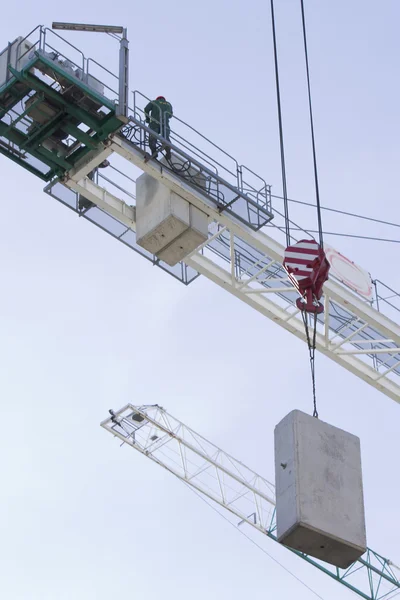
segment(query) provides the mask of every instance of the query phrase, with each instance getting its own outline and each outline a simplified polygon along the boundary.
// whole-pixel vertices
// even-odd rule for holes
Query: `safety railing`
[[[399,319],[400,307],[400,293],[396,291],[376,278],[373,282],[375,290],[375,297],[372,303],[375,308],[397,321]]]
[[[118,76],[92,58],[86,56],[79,48],[51,29],[42,26],[38,26],[26,36],[19,41],[16,48],[16,62],[15,67],[18,72],[38,55],[52,61],[69,75],[74,77],[100,95],[115,104],[118,99]]]
[[[239,285],[245,285],[246,280],[250,280],[259,290],[264,288],[270,292],[274,292],[274,301],[290,313],[291,307],[296,310],[296,301],[299,293],[294,289],[282,264],[254,247],[246,241],[235,235],[232,249],[231,244],[231,233],[223,227],[212,233],[207,245],[203,248],[203,254],[224,268],[229,264],[228,270],[236,275]],[[376,329],[357,317],[343,305],[338,303],[330,298],[327,309],[323,314],[317,316],[318,328],[320,332],[324,332],[327,318],[330,329],[340,340],[350,339],[348,343],[353,349],[361,350],[363,360],[371,361],[375,369],[379,372],[390,370],[390,377],[398,378],[400,374],[400,355],[397,351],[397,344],[389,340],[382,340],[382,334]],[[376,300],[369,302],[333,276],[329,278],[334,280],[348,291],[356,295],[359,299],[381,311],[384,315],[397,321],[398,317],[400,298],[399,294],[381,282],[376,282],[377,293]],[[390,312],[397,311],[397,316]]]
[[[126,173],[112,165],[110,165],[105,169],[100,168],[95,169],[93,181],[113,195],[124,201],[127,205],[136,206],[136,180],[131,177]]]
[[[271,207],[271,198],[270,194],[271,188],[264,180],[242,164],[241,166],[236,159],[219,146],[190,125],[175,115],[172,115],[170,122],[171,124],[171,139],[174,138],[183,145],[187,143],[187,149],[194,153],[203,161],[214,167],[222,178],[226,179],[229,183],[233,184],[242,192],[254,195],[254,199],[259,198],[260,204],[264,204],[269,210]],[[135,117],[144,120],[144,105],[151,100],[136,89],[133,93],[133,112]],[[254,182],[250,181],[250,174],[254,178]]]
[[[359,300],[368,304],[386,316],[397,322],[399,318],[400,308],[400,293],[387,285],[379,279],[371,279],[374,287],[374,297],[370,300],[360,294],[352,287],[347,286],[343,281],[339,279],[332,273],[329,274],[329,279],[344,287],[349,292],[357,296]],[[229,242],[229,236],[223,233],[215,238],[207,247],[210,251],[227,261],[230,261]],[[242,241],[235,248],[238,273],[243,274],[252,275],[245,266],[249,261],[246,253],[255,251],[250,246]],[[278,216],[268,226],[267,233],[282,243],[285,243],[285,230],[283,224],[279,222],[279,211],[274,210],[275,216],[278,212]],[[291,221],[292,228],[291,233],[293,243],[301,239],[316,239],[308,230],[304,229]],[[287,274],[283,266],[281,266],[279,276],[285,278]],[[290,294],[290,301],[297,298],[297,293],[295,294]],[[257,254],[258,259],[262,261],[262,256]],[[283,285],[291,286],[293,284],[285,283]],[[276,277],[277,273],[272,273]],[[292,234],[294,229],[295,235]]]
[[[230,155],[195,129],[174,115],[169,122],[158,122],[153,116],[150,124],[146,121],[145,106],[150,100],[140,92],[133,91],[133,107],[129,111],[130,121],[122,130],[124,137],[144,151],[148,150],[151,137],[157,141],[158,149],[169,145],[172,151],[171,158],[163,161],[165,166],[193,185],[199,188],[214,200],[221,211],[228,211],[257,230],[272,219],[271,198],[271,186],[249,169],[241,165]]]
[[[346,288],[346,290],[357,296],[362,301],[370,305],[386,316],[397,322],[399,318],[400,308],[400,293],[388,286],[380,280],[370,277],[374,288],[374,298],[368,299],[362,295],[357,293],[355,289],[346,285],[343,281],[339,279],[331,272],[328,278],[334,281]],[[274,220],[267,224],[268,232],[273,237],[286,245],[286,240],[284,220],[284,215],[278,208],[274,207]],[[302,239],[315,239],[315,235],[310,231],[300,226],[292,220],[290,220],[290,229],[292,244]]]

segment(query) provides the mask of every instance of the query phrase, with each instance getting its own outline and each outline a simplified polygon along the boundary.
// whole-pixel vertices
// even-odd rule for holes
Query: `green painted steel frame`
[[[78,85],[86,95],[102,105],[106,106],[110,111],[114,112],[116,107],[115,103],[113,101],[98,93],[82,81],[73,76],[44,55],[43,51],[37,50],[35,52],[35,58],[32,62],[36,64],[38,61],[43,63],[62,77],[67,80],[73,85]],[[26,64],[21,72],[29,71],[34,65]]]
[[[34,175],[38,177],[42,180],[46,182],[50,181],[52,179],[58,175],[58,171],[52,170],[46,173],[43,173],[34,167],[11,152],[6,150],[5,148],[0,145],[0,154],[1,154],[10,159],[17,164],[30,172]]]
[[[0,123],[0,134],[23,150],[25,149],[30,155],[48,166],[50,170],[45,173],[34,167],[26,161],[5,147],[0,147],[0,153],[8,157],[18,164],[45,181],[50,181],[56,176],[62,176],[89,152],[100,145],[110,134],[118,131],[123,124],[119,118],[115,116],[115,103],[92,90],[83,82],[75,78],[44,56],[41,51],[35,51],[35,56],[24,67],[20,72],[9,66],[9,70],[12,75],[11,79],[0,90],[0,98],[8,92],[13,98],[4,106],[0,108],[0,119],[6,114],[32,90],[38,92],[44,100],[47,96],[60,111],[52,120],[36,130],[33,134],[27,135],[14,127],[16,123],[29,113],[29,109],[25,111],[9,124]],[[50,68],[72,84],[81,89],[84,94],[102,106],[106,107],[111,112],[101,119],[97,119],[87,111],[64,99],[61,93],[53,89],[30,72],[31,69],[40,65],[41,63]],[[67,160],[41,146],[42,142],[49,137],[58,127],[75,138],[85,146],[80,147]],[[90,136],[73,123],[72,120],[84,124],[93,131],[94,135]],[[13,91],[17,83],[24,84],[24,90],[14,94]],[[67,115],[68,122],[63,115]]]
[[[86,124],[98,134],[100,141],[104,139],[110,134],[118,130],[124,124],[115,115],[115,105],[112,101],[107,99],[89,88],[85,83],[75,78],[43,56],[39,51],[35,51],[35,57],[19,72],[14,69],[10,68],[11,72],[15,78],[22,82],[28,82],[31,87],[37,91],[42,91],[60,106],[63,106],[68,113],[79,121]],[[110,114],[101,120],[96,119],[86,111],[66,101],[60,93],[48,86],[29,71],[34,67],[36,67],[41,63],[50,68],[73,85],[81,89],[85,95],[89,97],[100,105],[104,106],[110,110]]]
[[[52,155],[50,161],[34,149],[28,151],[32,156],[48,166],[50,170],[46,174],[31,165],[26,161],[19,157],[11,150],[8,151],[5,147],[0,148],[0,153],[7,157],[44,181],[48,181],[55,177],[63,174],[66,169],[61,169],[59,165],[54,161]],[[30,138],[24,134],[19,130],[14,127],[32,108],[36,103],[35,101],[31,107],[20,115],[8,125],[0,122],[0,135],[4,137],[19,147],[23,150]],[[13,77],[8,83],[0,92],[0,96],[8,91],[14,96],[13,101],[4,108],[0,109],[0,119],[9,111],[13,109],[17,103],[21,101],[27,94],[30,90],[25,86],[23,93],[13,94],[13,87],[17,80]],[[43,94],[40,99],[44,99]]]
[[[37,150],[33,149],[29,149],[29,154],[49,167],[50,171],[44,173],[30,165],[29,171],[33,173],[45,181],[48,181],[56,175],[60,176],[65,172],[66,168],[61,168],[52,152],[46,151],[43,147]],[[12,129],[8,130],[8,125],[0,122],[0,136],[3,136],[11,142],[15,144],[19,147],[23,144],[27,137],[23,133],[16,129]],[[5,148],[2,148],[1,153],[9,157],[22,167],[27,168],[28,163],[20,158],[16,157],[12,152],[8,152]],[[72,165],[68,164],[68,168],[72,168]]]
[[[313,558],[301,552],[288,548],[292,552],[304,560],[343,585],[358,595],[365,600],[382,600],[387,599],[395,592],[400,593],[400,580],[395,574],[391,566],[391,562],[374,551],[368,548],[365,554],[361,557],[346,570],[342,570],[333,566],[331,570]],[[366,591],[358,588],[347,580],[350,577],[360,570],[366,570],[365,574],[367,579]],[[276,510],[274,509],[269,527],[265,532],[272,540],[277,541],[276,533]],[[381,585],[384,580],[392,586],[390,590],[380,594]],[[378,581],[374,581],[373,575],[378,575]],[[373,565],[374,560],[379,566]]]

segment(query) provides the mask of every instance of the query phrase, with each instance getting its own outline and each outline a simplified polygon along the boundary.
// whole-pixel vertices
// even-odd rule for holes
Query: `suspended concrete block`
[[[144,173],[136,181],[136,225],[137,243],[142,247],[164,261],[169,265],[173,266],[182,260],[208,239],[208,219],[206,214],[192,205],[186,200],[149,175]]]
[[[360,441],[358,437],[332,426],[298,410],[293,410],[275,427],[275,466],[277,538],[280,543],[341,568],[346,568],[366,551],[366,534],[361,463]]]

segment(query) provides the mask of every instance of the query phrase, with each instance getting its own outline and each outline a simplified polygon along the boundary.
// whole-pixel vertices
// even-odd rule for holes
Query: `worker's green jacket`
[[[146,121],[150,123],[150,128],[154,131],[160,133],[160,124],[166,125],[169,130],[169,121],[173,114],[173,109],[171,104],[165,100],[160,99],[158,100],[150,101],[144,109]]]

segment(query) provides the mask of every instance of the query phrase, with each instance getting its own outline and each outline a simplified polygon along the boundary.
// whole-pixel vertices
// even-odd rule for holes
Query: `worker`
[[[151,130],[160,135],[169,141],[170,139],[170,129],[169,122],[173,114],[173,109],[171,104],[167,102],[164,96],[158,96],[155,100],[148,103],[144,110],[146,123],[148,123]],[[149,145],[151,153],[154,157],[157,157],[157,138],[151,134],[149,137]],[[167,160],[171,160],[171,150],[168,145],[166,148],[166,156]]]
[[[85,210],[87,210],[96,206],[92,202],[83,196],[79,194],[79,199],[78,206],[80,211]],[[97,168],[105,168],[109,166],[110,166],[110,162],[108,160],[104,160],[99,164]],[[92,181],[94,181],[95,174],[96,172],[96,168],[92,170],[92,171],[88,173],[87,177]]]

